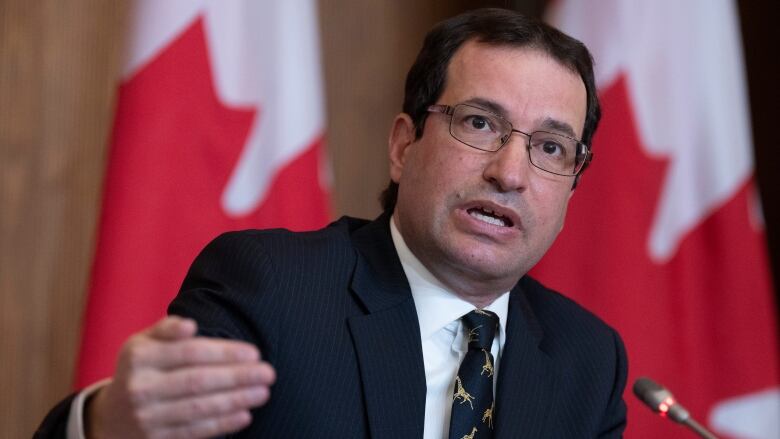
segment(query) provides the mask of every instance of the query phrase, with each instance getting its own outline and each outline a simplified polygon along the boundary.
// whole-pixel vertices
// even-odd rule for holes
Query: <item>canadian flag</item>
[[[78,388],[110,374],[119,348],[128,335],[158,320],[177,291],[191,261],[208,241],[223,231],[245,228],[285,227],[299,230],[320,227],[329,219],[327,169],[323,157],[324,113],[315,0],[142,0],[133,2],[129,31],[129,44],[120,85],[105,182],[101,218],[76,379]]]
[[[593,51],[604,116],[593,143],[595,158],[572,199],[565,229],[550,252],[534,270],[545,283],[570,295],[619,328],[629,352],[629,384],[644,374],[664,383],[697,419],[724,438],[780,439],[780,397],[776,316],[759,204],[753,181],[752,141],[736,6],[730,0],[599,0],[559,0],[552,5],[548,19],[555,25],[583,42]],[[658,418],[628,393],[629,417],[627,438],[684,438],[692,435],[682,427]]]

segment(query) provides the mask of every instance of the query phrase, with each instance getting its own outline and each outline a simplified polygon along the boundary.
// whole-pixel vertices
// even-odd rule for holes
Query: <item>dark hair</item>
[[[536,19],[524,16],[514,11],[496,8],[485,8],[470,11],[440,22],[427,34],[422,47],[406,78],[403,112],[409,115],[414,123],[416,139],[421,137],[429,106],[435,103],[445,88],[449,63],[454,54],[466,42],[472,40],[491,45],[519,47],[530,47],[542,50],[564,65],[580,75],[585,85],[587,97],[585,122],[581,141],[589,146],[601,116],[595,83],[592,58],[586,47],[579,41]],[[385,211],[393,211],[397,199],[398,184],[392,181],[379,198]],[[575,187],[579,176],[574,181]]]

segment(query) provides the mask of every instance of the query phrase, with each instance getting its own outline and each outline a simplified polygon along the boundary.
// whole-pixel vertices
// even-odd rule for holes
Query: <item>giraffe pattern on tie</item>
[[[488,372],[488,377],[492,377],[494,372],[493,365],[490,359],[490,355],[488,351],[484,349],[483,348],[483,352],[485,353],[485,365],[483,365],[482,371],[480,375],[482,375],[486,372]]]
[[[493,429],[493,413],[495,405],[494,401],[489,408],[485,410],[485,411],[482,418],[482,422],[487,424],[490,429]]]
[[[464,435],[461,439],[474,439],[477,429],[478,428],[474,427],[473,428],[470,434],[468,434]]]
[[[497,370],[497,365],[491,351],[500,323],[499,317],[490,311],[476,309],[460,317],[461,329],[463,338],[468,340],[467,350],[462,358],[453,386],[453,396],[448,439],[466,439],[489,438],[493,436],[494,416],[494,394],[493,383]],[[468,402],[470,410],[463,406]]]
[[[468,336],[467,343],[470,343],[478,339],[479,335],[479,331],[478,330],[483,326],[481,325],[470,330]]]
[[[453,401],[457,400],[458,398],[462,398],[461,405],[466,402],[470,402],[469,403],[473,411],[473,396],[466,391],[463,386],[460,377],[456,375],[456,390],[453,397]]]

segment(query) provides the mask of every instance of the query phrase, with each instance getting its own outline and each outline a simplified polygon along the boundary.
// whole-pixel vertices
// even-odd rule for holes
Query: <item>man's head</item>
[[[545,52],[580,75],[585,85],[587,94],[587,112],[581,140],[589,146],[601,116],[590,52],[582,43],[544,23],[509,10],[492,8],[485,8],[464,13],[439,23],[427,35],[415,62],[407,74],[402,112],[409,115],[414,123],[417,137],[422,136],[424,124],[428,115],[427,108],[439,98],[446,85],[448,66],[454,54],[466,41],[475,40],[491,45],[514,47],[535,47]],[[398,186],[392,179],[380,198],[384,211],[391,211],[395,208]]]
[[[397,198],[385,207],[394,210],[396,223],[410,249],[431,272],[449,288],[477,304],[487,304],[499,293],[508,289],[542,257],[561,229],[575,177],[551,174],[531,165],[526,147],[528,137],[515,131],[499,151],[489,152],[473,148],[453,137],[452,116],[435,111],[430,105],[449,106],[468,104],[483,108],[508,121],[514,129],[526,133],[543,130],[589,141],[599,117],[589,53],[581,44],[543,24],[504,10],[481,10],[459,16],[438,25],[427,37],[423,48],[408,76],[404,112],[396,117],[389,141],[391,178],[397,185]],[[482,119],[468,118],[468,129],[487,130],[493,129]],[[557,156],[557,149],[551,148],[547,152]]]

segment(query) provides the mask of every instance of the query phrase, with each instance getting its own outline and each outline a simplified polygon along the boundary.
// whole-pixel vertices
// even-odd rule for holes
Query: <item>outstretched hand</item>
[[[250,409],[265,404],[270,396],[270,387],[275,380],[275,371],[268,363],[261,361],[258,349],[253,345],[245,342],[201,337],[196,337],[197,325],[193,320],[171,316],[130,337],[122,347],[113,381],[90,399],[85,412],[87,438],[199,438],[225,434],[242,429],[251,422]]]

